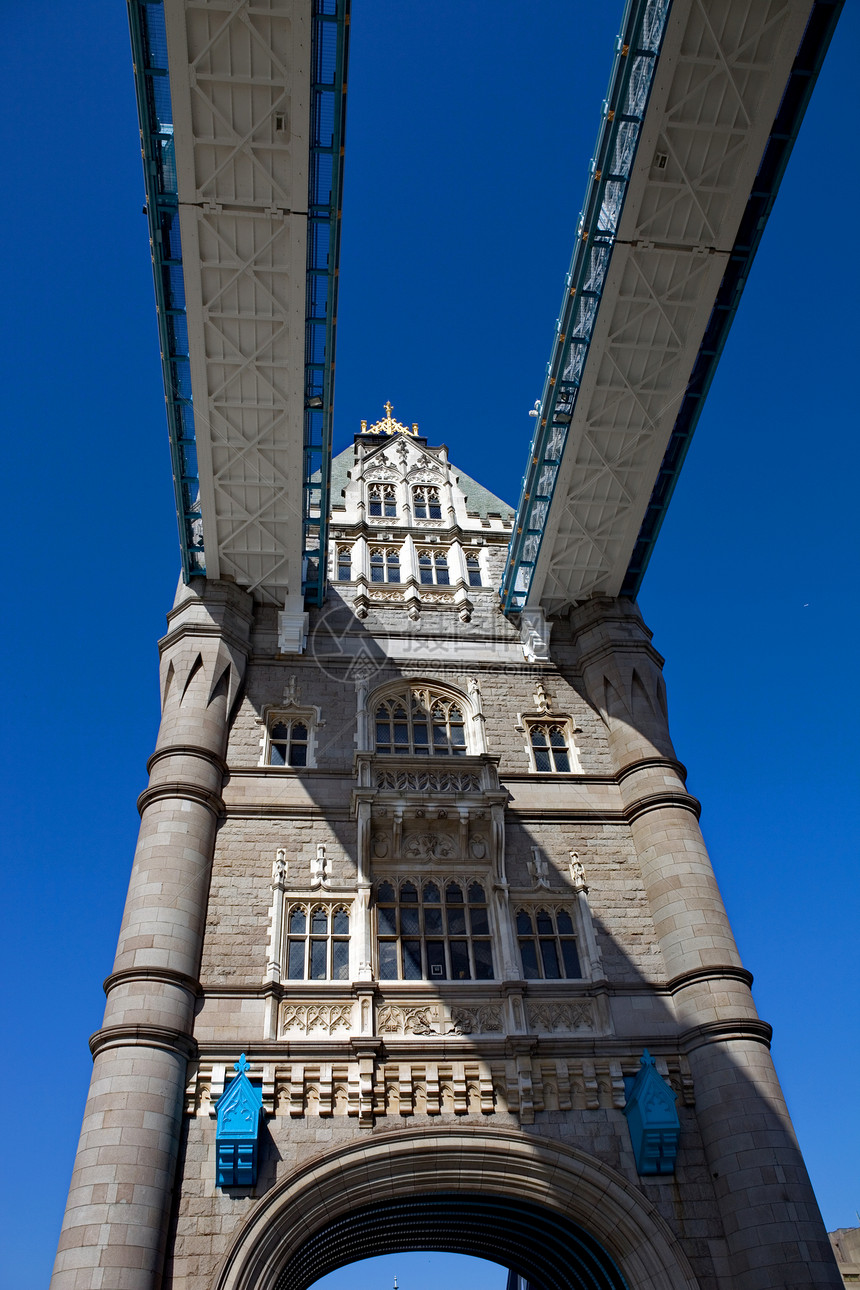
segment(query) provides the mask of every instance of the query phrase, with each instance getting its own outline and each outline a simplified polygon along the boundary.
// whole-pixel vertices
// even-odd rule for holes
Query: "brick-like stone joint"
[[[770,1028],[759,1020],[750,990],[751,977],[744,971],[698,823],[698,802],[687,793],[684,768],[677,760],[670,736],[662,663],[634,601],[596,597],[572,612],[571,626],[586,694],[606,725],[610,749],[672,993],[681,1046],[687,1052],[697,1096],[697,1117],[724,1225],[734,1290],[757,1290],[761,1286],[822,1287],[839,1285],[825,1230],[768,1051]],[[797,1218],[787,1246],[784,1221],[787,1201]],[[796,1259],[786,1265],[786,1248],[795,1249]]]
[[[179,1141],[187,1063],[194,1050],[193,1021],[211,867],[223,785],[228,731],[244,677],[252,618],[252,599],[235,586],[197,580],[190,586],[180,585],[161,649],[162,716],[155,754],[150,760],[150,783],[140,799],[141,825],[113,971],[106,983],[107,1001],[102,1029],[93,1037],[94,1068],[52,1283],[53,1290],[117,1284],[125,1290],[153,1290],[160,1282]]]

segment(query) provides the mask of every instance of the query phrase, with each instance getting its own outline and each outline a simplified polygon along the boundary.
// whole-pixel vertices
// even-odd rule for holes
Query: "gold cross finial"
[[[392,418],[393,405],[389,399],[383,406],[386,417],[368,427],[367,421],[362,420],[361,425],[362,433],[373,434],[385,434],[392,435],[396,433],[418,435],[418,424],[414,423],[411,429]]]

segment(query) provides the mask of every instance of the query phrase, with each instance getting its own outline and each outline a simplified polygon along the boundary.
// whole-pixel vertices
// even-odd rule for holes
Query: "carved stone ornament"
[[[594,1030],[594,1020],[590,1002],[584,1002],[532,1003],[528,1005],[529,1022],[531,1030],[550,1032],[561,1031],[570,1033],[579,1030]]]
[[[418,833],[407,837],[404,842],[403,853],[405,858],[418,860],[445,859],[453,857],[455,853],[453,841],[445,835],[434,833]]]
[[[471,1007],[451,1007],[451,1019],[460,1034],[497,1033],[503,1030],[501,1009],[497,1006],[488,1005]]]
[[[282,1035],[296,1030],[306,1035],[313,1033],[323,1033],[329,1036],[340,1030],[349,1032],[352,1027],[352,1003],[302,1003],[284,1002],[281,1007],[280,1028]]]
[[[376,788],[397,791],[431,791],[448,793],[469,792],[477,792],[481,788],[478,775],[465,772],[442,772],[428,771],[414,772],[378,770],[376,776]]]
[[[408,480],[414,484],[433,483],[446,479],[446,472],[443,466],[427,458],[423,458],[412,466],[408,473]]]
[[[414,1006],[389,1004],[381,1007],[377,1015],[377,1034],[392,1034],[434,1036],[439,1035],[438,1022],[438,1007],[434,1005],[424,1005]]]
[[[481,834],[472,835],[469,846],[470,852],[473,858],[477,860],[482,860],[488,855],[488,846],[487,839]]]

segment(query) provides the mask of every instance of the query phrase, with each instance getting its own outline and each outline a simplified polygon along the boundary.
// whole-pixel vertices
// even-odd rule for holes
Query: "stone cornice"
[[[772,1036],[772,1027],[759,1019],[743,1018],[736,1018],[704,1023],[690,1028],[681,1033],[680,1041],[686,1054],[700,1047],[714,1043],[721,1043],[742,1040],[757,1042],[769,1049]]]
[[[641,771],[657,768],[673,770],[679,777],[683,783],[686,783],[687,769],[685,765],[676,759],[658,755],[638,759],[628,763],[620,769],[614,777],[620,785],[628,777]]]
[[[229,773],[227,762],[219,755],[201,746],[185,744],[178,744],[157,749],[150,757],[147,762],[147,772],[151,773],[153,767],[160,761],[172,756],[194,756],[209,763],[214,767],[224,776]]]
[[[630,823],[652,811],[666,809],[679,809],[688,811],[698,819],[701,813],[701,803],[694,797],[686,793],[668,791],[646,795],[638,799],[623,810],[623,818]]]
[[[214,623],[199,623],[192,622],[179,624],[158,641],[159,656],[184,638],[210,638],[217,637],[233,648],[239,653],[247,656],[250,652],[250,641],[248,637],[242,637],[234,631]],[[253,619],[248,618],[249,627],[253,625]]]
[[[183,973],[159,966],[144,966],[121,970],[110,975],[102,983],[106,995],[117,986],[140,981],[156,982],[181,988],[196,998],[202,995],[203,991],[199,981],[195,978]]]
[[[103,1028],[92,1035],[89,1042],[90,1049],[94,1058],[104,1051],[117,1048],[134,1047],[147,1047],[178,1054],[189,1060],[194,1059],[197,1055],[197,1044],[192,1036],[176,1029],[154,1025],[119,1025]]]
[[[735,980],[751,988],[753,981],[753,974],[741,966],[731,965],[714,965],[684,972],[670,979],[667,983],[667,989],[673,995],[693,985],[714,981]]]
[[[170,781],[145,789],[139,796],[137,802],[138,811],[141,815],[153,802],[169,799],[177,799],[193,802],[203,806],[219,818],[225,814],[225,806],[220,794],[180,781]]]

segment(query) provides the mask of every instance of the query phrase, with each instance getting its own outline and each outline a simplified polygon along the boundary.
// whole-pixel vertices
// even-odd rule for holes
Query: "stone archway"
[[[262,1199],[238,1235],[214,1290],[303,1290],[324,1273],[370,1254],[421,1248],[471,1254],[505,1264],[553,1290],[696,1290],[698,1284],[680,1245],[654,1206],[621,1176],[579,1150],[510,1130],[460,1129],[404,1130],[377,1134],[309,1162]]]

